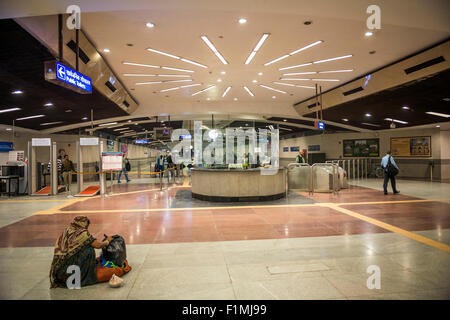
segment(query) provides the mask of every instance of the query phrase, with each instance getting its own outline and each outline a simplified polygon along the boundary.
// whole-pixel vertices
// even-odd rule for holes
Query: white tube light
[[[337,73],[346,72],[350,72],[354,71],[353,69],[349,69],[347,70],[340,70],[324,71],[320,71],[319,74],[322,73]]]
[[[267,66],[274,63],[284,59],[288,57],[289,57],[288,53],[287,55],[282,56],[271,61],[263,65],[266,66]]]
[[[309,81],[312,79],[304,78],[280,78],[280,80],[289,81]]]
[[[56,124],[63,123],[63,121],[55,121],[57,122],[52,122],[39,124],[42,126],[46,126]]]
[[[160,92],[164,92],[176,90],[180,89],[180,87],[175,87],[171,88],[160,90]]]
[[[152,65],[143,64],[128,62],[122,62],[122,64],[135,66],[139,66],[151,68],[160,68],[160,66],[156,66]]]
[[[244,86],[244,88],[248,93],[250,96],[254,97],[254,94],[250,91],[248,87]]]
[[[194,61],[183,58],[180,59],[180,60],[191,64],[199,66],[203,68],[207,68],[208,67],[199,63],[195,62]]]
[[[201,38],[213,52],[219,59],[224,65],[228,64],[227,62],[220,53],[206,36],[201,36]]]
[[[0,110],[0,113],[4,113],[9,112],[21,110],[21,108],[8,108],[10,109],[6,109]]]
[[[314,89],[316,88],[311,86],[306,86],[296,85],[288,83],[276,82],[272,82],[275,84],[289,86],[301,88]]]
[[[303,64],[291,66],[286,67],[278,69],[281,71],[282,70],[286,70],[290,69],[295,68],[306,66],[312,65],[312,63],[307,63]]]
[[[180,59],[180,57],[170,54],[164,52],[149,48],[148,48],[145,50],[152,52],[163,55],[177,59]]]
[[[194,80],[190,79],[185,79],[183,80],[171,80],[163,81],[164,83],[168,83],[183,82],[190,82]]]
[[[195,71],[191,70],[185,69],[178,69],[180,68],[167,67],[163,66],[161,67],[162,69],[171,70],[185,72],[193,73]]]
[[[314,81],[323,81],[334,82],[339,81],[341,80],[335,79],[311,79]]]
[[[163,82],[161,81],[155,81],[153,82],[139,82],[134,84],[136,85],[140,85],[155,84],[160,84]]]
[[[408,124],[408,122],[403,121],[389,118],[385,118],[384,120],[398,123],[403,124]]]
[[[207,91],[215,87],[215,85],[213,85],[211,86],[196,92],[191,95],[192,96],[196,95],[203,92]]]
[[[260,85],[261,87],[274,91],[281,93],[286,94],[287,92],[276,89],[273,88],[268,86],[262,85]]]
[[[33,116],[25,117],[16,119],[16,121],[19,120],[24,120],[43,117],[46,115],[35,115]]]
[[[99,127],[113,125],[118,124],[118,122],[112,122],[110,123],[100,124],[98,125]]]
[[[269,65],[273,63],[281,60],[300,52],[317,45],[323,42],[324,41],[320,40],[306,46],[296,50],[288,54],[276,59],[269,62],[263,65],[265,66]]]
[[[245,63],[245,64],[249,64],[266,39],[268,38],[269,34],[263,34],[263,35],[253,50],[250,54]]]
[[[426,114],[428,114],[442,117],[447,118],[449,118],[450,116],[449,114],[446,114],[434,112],[426,112]]]
[[[317,72],[301,72],[299,73],[287,73],[283,74],[283,76],[287,76],[298,75],[313,74],[317,74]]]
[[[121,131],[129,129],[129,127],[125,127],[125,128],[114,129],[113,131]]]
[[[331,61],[343,59],[352,57],[353,55],[351,54],[349,55],[348,55],[332,58],[316,61],[313,62],[313,64],[317,64]]]
[[[123,76],[130,77],[136,77],[140,76],[151,77],[157,76],[157,74],[134,74],[127,73],[123,74]]]
[[[232,87],[230,86],[228,87],[227,87],[222,95],[222,97],[225,97],[228,92]]]
[[[191,77],[191,75],[182,75],[166,74],[159,74],[156,76],[165,77],[183,77],[181,78]]]
[[[192,85],[188,85],[180,86],[180,88],[185,88],[197,86],[202,85],[200,84],[190,84]]]

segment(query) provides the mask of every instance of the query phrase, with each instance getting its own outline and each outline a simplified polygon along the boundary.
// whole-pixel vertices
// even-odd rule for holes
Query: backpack
[[[104,259],[111,262],[115,265],[118,266],[122,266],[124,263],[126,259],[126,247],[124,239],[119,235],[114,235],[112,240],[109,244],[109,245],[103,248],[102,251],[102,255]]]
[[[398,174],[399,170],[391,163],[391,156],[389,156],[388,164],[387,165],[385,170],[388,175],[390,176],[394,176]]]
[[[129,161],[127,159],[126,162],[125,167],[126,171],[131,171],[131,166]]]

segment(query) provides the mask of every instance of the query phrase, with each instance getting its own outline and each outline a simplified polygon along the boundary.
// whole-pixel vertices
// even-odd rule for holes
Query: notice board
[[[102,170],[105,171],[118,171],[122,170],[122,153],[120,152],[112,152],[108,153],[102,153]]]
[[[378,137],[373,139],[363,139],[343,140],[343,153],[344,157],[379,157],[379,141]]]
[[[393,156],[402,157],[431,157],[431,136],[421,136],[417,137],[407,137],[391,138],[390,142],[390,146],[391,152]]]

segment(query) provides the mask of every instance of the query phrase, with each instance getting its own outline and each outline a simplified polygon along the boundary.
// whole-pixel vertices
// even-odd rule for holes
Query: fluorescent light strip
[[[136,85],[140,85],[155,84],[160,84],[163,82],[161,81],[156,81],[154,82],[139,82],[134,84]]]
[[[228,92],[232,87],[230,86],[228,87],[227,87],[222,95],[222,97],[225,97]]]
[[[282,85],[289,86],[303,88],[311,89],[315,89],[315,87],[310,86],[306,86],[296,85],[288,83],[274,82],[272,83]]]
[[[309,81],[312,79],[304,78],[280,78],[280,80],[291,81]]]
[[[168,83],[183,82],[190,82],[194,80],[190,79],[185,79],[183,80],[171,80],[163,81],[163,83]]]
[[[129,127],[125,127],[125,128],[114,129],[113,131],[121,131],[129,129]]]
[[[323,42],[324,41],[320,40],[306,46],[296,50],[288,54],[264,64],[264,66],[266,66],[281,60],[298,53],[312,47],[317,45]]]
[[[180,60],[191,64],[199,66],[203,68],[208,68],[208,67],[199,63],[195,62],[194,61],[183,58],[180,59]]]
[[[306,66],[312,65],[312,63],[307,63],[303,64],[291,66],[286,67],[278,69],[281,71],[282,70],[286,70],[290,69],[295,68]]]
[[[343,59],[352,57],[353,55],[351,54],[349,55],[348,55],[332,58],[316,61],[313,62],[313,64],[317,64],[331,61]]]
[[[145,50],[156,53],[170,57],[177,59],[180,59],[180,57],[170,54],[164,52],[149,48],[148,48]]]
[[[117,124],[119,123],[117,122],[113,122],[109,123],[101,124],[98,125],[99,127],[112,125]]]
[[[123,74],[123,76],[130,77],[144,76],[146,77],[151,76],[153,77],[158,75],[156,74],[135,74],[125,73],[127,74]]]
[[[165,92],[169,91],[176,90],[180,89],[180,87],[175,87],[173,88],[172,88],[160,90],[160,92]]]
[[[225,65],[229,63],[223,58],[223,57],[220,53],[206,36],[201,36],[201,38],[213,52],[219,59]]]
[[[56,124],[63,123],[63,121],[59,121],[55,122],[52,122],[39,124],[42,126],[46,126]]]
[[[449,114],[446,114],[434,112],[426,112],[426,114],[428,114],[442,117],[447,118],[449,118],[450,116]]]
[[[250,91],[248,87],[244,86],[244,89],[248,92],[250,96],[254,97],[254,94]]]
[[[160,68],[160,66],[155,66],[151,65],[143,64],[128,62],[122,62],[122,64],[135,66],[139,66],[151,68]]]
[[[10,109],[6,109],[0,110],[0,113],[4,113],[9,112],[21,110],[21,108],[8,108]]]
[[[33,116],[25,117],[16,119],[16,121],[19,120],[24,120],[43,117],[46,115],[35,115]]]
[[[385,118],[384,120],[398,123],[403,124],[408,124],[408,122],[403,121],[389,118]]]
[[[380,127],[380,125],[373,124],[369,123],[361,123],[361,124],[369,126],[378,127]]]
[[[314,81],[331,81],[332,82],[339,81],[341,80],[335,79],[311,79]]]
[[[195,71],[191,70],[183,69],[168,67],[163,66],[161,67],[162,69],[171,70],[185,72],[193,73]]]
[[[283,74],[283,76],[287,76],[298,75],[313,74],[317,74],[317,72],[301,72],[299,73],[287,73]]]
[[[207,91],[215,87],[215,85],[213,85],[211,86],[196,92],[191,95],[192,96],[196,95],[203,92]]]
[[[191,75],[179,75],[161,74],[132,74],[126,73],[128,74],[123,74],[123,76],[133,77],[144,76],[151,76],[156,77],[154,76],[165,77],[191,77]]]
[[[263,34],[263,35],[251,53],[247,59],[245,63],[245,64],[249,64],[253,58],[264,42],[267,38],[268,38],[269,34]]]
[[[261,87],[274,91],[285,94],[288,93],[277,89],[275,89],[271,87],[263,85],[260,85]]]
[[[202,85],[200,84],[190,84],[192,85],[188,85],[180,86],[180,88],[185,88],[197,86]]]
[[[165,77],[183,77],[183,78],[187,77],[191,77],[191,75],[179,75],[163,74],[159,74],[156,76]]]
[[[349,69],[347,70],[340,70],[324,71],[320,71],[319,74],[322,73],[337,73],[346,72],[350,72],[354,71],[353,69]]]

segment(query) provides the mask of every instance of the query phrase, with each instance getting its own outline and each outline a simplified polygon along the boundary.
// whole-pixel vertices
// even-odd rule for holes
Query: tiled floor
[[[356,186],[336,194],[292,195],[283,201],[242,206],[197,203],[186,198],[187,187],[179,181],[160,191],[156,181],[133,179],[133,182],[113,185],[113,195],[84,199],[67,198],[67,194],[37,199],[31,197],[13,198],[0,203],[0,299],[352,299],[450,299],[449,253],[450,235],[450,204],[443,200],[425,200],[450,198],[450,184],[398,181],[402,194],[384,196],[379,187],[380,179],[355,182]],[[90,232],[100,238],[104,233],[121,235],[126,239],[128,260],[133,270],[124,276],[125,284],[121,288],[113,289],[104,284],[85,287],[80,290],[50,289],[48,275],[55,240],[73,218],[78,215],[87,215],[91,221]],[[381,289],[368,289],[366,284],[369,276],[366,269],[372,265],[379,266],[381,271]],[[384,227],[386,223],[412,233],[413,237],[400,234]],[[416,240],[414,234],[441,243],[438,247]],[[362,217],[346,214],[344,208],[357,213]],[[380,222],[376,226],[370,218]],[[185,193],[177,198],[179,190]]]

